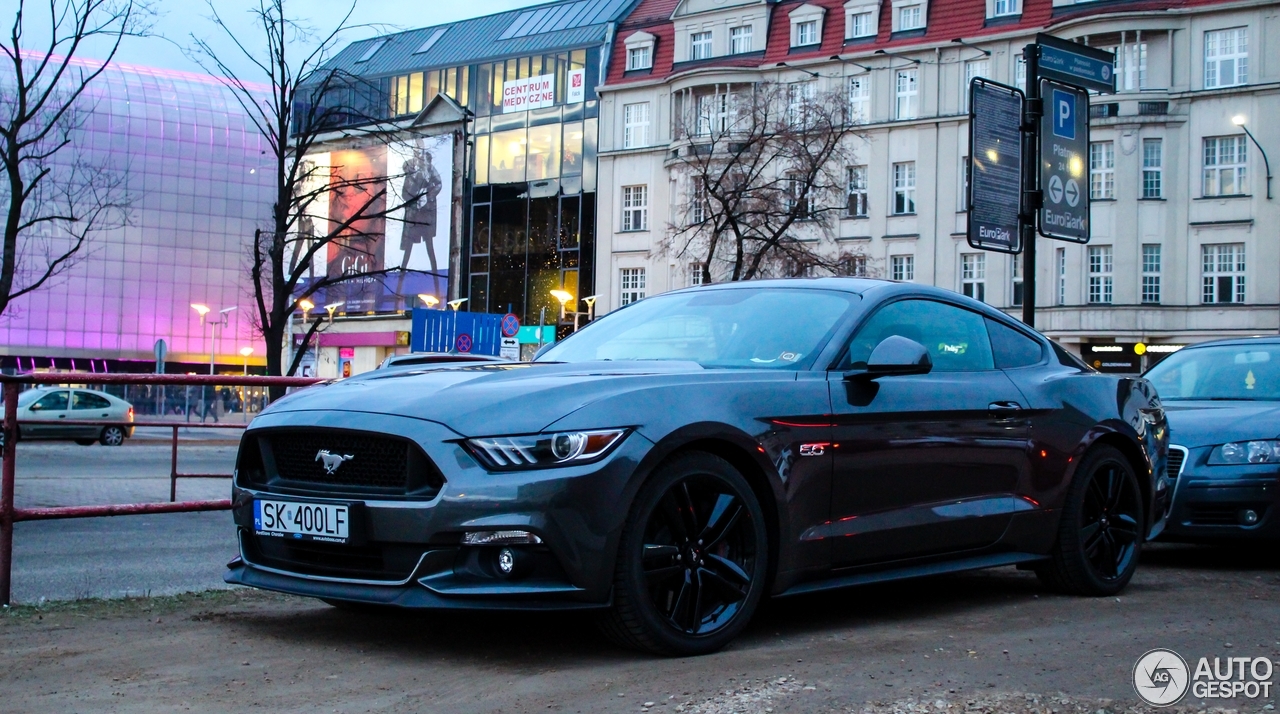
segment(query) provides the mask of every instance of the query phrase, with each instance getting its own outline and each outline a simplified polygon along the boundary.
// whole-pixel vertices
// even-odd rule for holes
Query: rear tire
[[[123,428],[118,426],[108,426],[103,429],[98,442],[105,446],[119,446],[123,445],[125,438],[125,432]]]
[[[707,654],[723,648],[747,626],[763,595],[768,571],[769,542],[762,509],[745,478],[724,459],[700,451],[680,454],[658,469],[637,495],[623,533],[614,577],[614,607],[599,620],[604,635],[623,646],[662,655],[683,656]]]
[[[1064,504],[1057,540],[1049,561],[1037,569],[1037,574],[1048,587],[1065,593],[1088,596],[1108,596],[1121,592],[1135,573],[1145,529],[1144,507],[1140,489],[1131,465],[1121,452],[1111,446],[1099,445],[1086,453],[1077,470]]]

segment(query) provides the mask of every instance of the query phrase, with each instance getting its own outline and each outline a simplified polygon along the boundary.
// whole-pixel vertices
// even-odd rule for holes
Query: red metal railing
[[[168,427],[173,429],[170,478],[170,502],[20,509],[15,507],[14,499],[18,440],[17,401],[22,385],[105,385],[285,387],[308,386],[324,380],[312,378],[204,375],[164,375],[44,373],[16,375],[0,375],[4,404],[2,470],[0,474],[0,605],[10,604],[13,542],[13,523],[23,521],[220,510],[228,510],[231,504],[229,500],[176,502],[176,487],[178,478],[231,478],[221,474],[182,474],[177,471],[178,429],[184,427],[243,429],[247,424],[194,424],[190,423],[95,421],[89,420],[23,421],[27,424],[48,423],[69,426],[78,425],[150,427]]]

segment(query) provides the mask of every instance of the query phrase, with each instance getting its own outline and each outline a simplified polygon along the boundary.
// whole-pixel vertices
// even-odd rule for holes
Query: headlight
[[[464,440],[464,445],[487,467],[494,470],[512,470],[550,467],[586,463],[603,458],[626,434],[626,428],[591,431],[476,438]]]
[[[1208,461],[1209,465],[1224,465],[1274,463],[1280,462],[1280,441],[1274,440],[1258,440],[1254,441],[1228,443],[1216,447],[1211,453]]]

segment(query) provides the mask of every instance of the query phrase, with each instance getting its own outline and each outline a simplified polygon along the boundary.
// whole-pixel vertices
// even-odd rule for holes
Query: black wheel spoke
[[[1139,526],[1135,519],[1131,516],[1126,514],[1118,514],[1111,525],[1112,534],[1115,540],[1125,545],[1135,543],[1139,540]]]
[[[677,565],[663,567],[644,570],[644,575],[650,584],[657,584],[679,575],[685,571],[685,567]]]
[[[736,498],[728,494],[720,494],[706,525],[698,536],[699,543],[706,549],[710,549],[718,545],[733,528],[743,511],[743,506]]]
[[[683,523],[683,529],[687,538],[693,538],[700,530],[697,525],[697,517],[692,496],[689,491],[689,486],[687,481],[680,483],[674,491],[675,498]]]
[[[1116,510],[1120,507],[1124,492],[1124,479],[1117,477],[1117,468],[1113,467],[1109,471],[1110,475],[1109,486],[1109,498],[1107,504],[1107,508],[1112,511]]]
[[[1096,550],[1103,533],[1102,527],[1100,522],[1096,522],[1081,528],[1081,541],[1083,549],[1087,556],[1092,557]]]
[[[1090,480],[1087,493],[1096,503],[1098,511],[1104,510],[1108,502],[1107,496],[1097,477]]]
[[[702,625],[704,617],[704,584],[702,580],[702,573],[696,570],[692,575],[692,582],[695,587],[695,594],[693,600],[692,616],[689,631],[696,634],[700,629]]]
[[[669,491],[660,501],[658,508],[674,539],[678,542],[688,541],[689,532],[686,526],[686,521],[681,512],[680,506],[674,493]]]
[[[709,555],[704,563],[704,568],[726,583],[737,589],[744,589],[748,587],[751,581],[750,575],[737,564],[727,559],[717,555]]]
[[[687,631],[685,612],[689,609],[689,605],[688,600],[691,595],[692,585],[690,581],[690,573],[686,569],[685,576],[671,609],[669,616],[671,620],[679,629]]]
[[[1099,563],[1100,569],[1105,576],[1110,577],[1114,577],[1117,573],[1116,566],[1117,562],[1114,543],[1109,534],[1104,529],[1101,541],[1101,547],[1099,553]]]
[[[671,559],[680,554],[680,548],[674,545],[646,544],[643,547],[643,558],[646,563],[661,559]]]

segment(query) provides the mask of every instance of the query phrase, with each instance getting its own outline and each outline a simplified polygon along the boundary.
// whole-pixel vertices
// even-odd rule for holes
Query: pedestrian
[[[203,388],[202,398],[203,406],[202,412],[200,418],[202,424],[208,416],[212,416],[214,423],[218,423],[218,413],[216,408],[216,404],[218,400],[220,388],[207,385]]]

